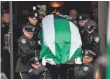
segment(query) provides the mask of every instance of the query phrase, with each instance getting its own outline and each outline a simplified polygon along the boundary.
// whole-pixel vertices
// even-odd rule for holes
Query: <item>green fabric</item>
[[[108,52],[107,55],[107,67],[106,72],[107,70],[106,79],[110,79],[110,40],[108,41],[107,52]]]
[[[55,32],[55,42],[58,43],[66,43],[70,44],[71,40],[70,26],[69,21],[65,19],[55,19],[54,24],[55,28],[54,26]]]
[[[55,19],[54,23],[55,27],[54,26],[55,32],[55,45],[56,55],[61,62],[62,63],[66,63],[68,61],[69,57],[70,50],[71,36],[70,31],[70,27],[67,27],[71,25],[69,25],[69,21],[65,19]]]
[[[71,60],[73,60],[78,57],[82,60],[83,57],[82,48],[78,48],[72,57]]]
[[[45,56],[45,58],[52,58],[56,64],[61,64],[62,63],[63,64],[67,63],[69,60],[66,59],[68,56],[64,54],[64,56],[63,53],[58,53],[55,57],[52,52],[50,51],[50,49],[46,46],[44,44],[42,44],[42,50],[41,50],[40,59],[42,59]],[[71,60],[74,60],[75,58],[80,57],[82,59],[82,49],[80,48],[76,50],[75,54],[72,56]],[[62,57],[61,55],[63,55],[63,58]],[[62,59],[64,59],[63,61]],[[65,59],[64,59],[65,56]],[[67,45],[67,46],[69,46]],[[60,55],[60,54],[62,54]]]
[[[55,63],[60,64],[60,60],[58,59],[56,58],[58,57],[55,57],[48,47],[43,44],[42,45],[42,51],[41,49],[40,59],[42,59],[45,55],[45,58],[52,58],[53,59]]]
[[[56,64],[66,64],[68,61],[73,60],[78,57],[80,57],[82,60],[82,49],[80,48],[77,49],[71,59],[69,60],[70,53],[71,39],[71,34],[69,20],[63,19],[54,19],[54,23],[55,37],[55,50],[56,56],[54,56],[54,55],[48,47],[44,45],[43,40],[42,36],[43,38],[43,33],[41,33],[43,32],[39,33],[38,37],[39,37],[42,43],[42,48],[40,54],[40,59],[44,58],[42,57],[48,58],[52,58]]]

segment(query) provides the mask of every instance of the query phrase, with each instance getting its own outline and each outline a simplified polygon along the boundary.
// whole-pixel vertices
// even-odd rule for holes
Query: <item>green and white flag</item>
[[[107,64],[106,75],[106,79],[110,79],[110,1],[109,3],[109,7],[108,10],[109,8],[108,12],[109,10],[108,15],[108,22],[107,35]]]
[[[42,24],[42,47],[41,51],[40,56],[41,59],[45,58],[48,61],[50,61],[56,64],[65,64],[69,61],[72,60],[76,60],[77,62],[77,63],[81,64],[82,54],[82,48],[81,50],[82,43],[79,31],[76,25],[72,22],[61,15],[55,15],[51,14],[47,16],[43,19]]]

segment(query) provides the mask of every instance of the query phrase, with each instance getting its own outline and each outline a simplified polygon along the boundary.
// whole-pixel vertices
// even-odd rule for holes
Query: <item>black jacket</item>
[[[16,68],[16,72],[21,72],[28,71],[31,67],[30,62],[29,64],[29,60],[33,57],[35,57],[35,55],[39,56],[39,49],[37,48],[38,44],[37,45],[37,41],[38,40],[34,41],[31,39],[30,39],[23,35],[23,37],[22,35],[18,42],[18,59]],[[36,50],[36,55],[35,53]]]
[[[2,50],[5,45],[4,35],[7,34],[8,34],[9,30],[9,25],[4,23],[2,23],[1,28],[1,44]]]
[[[91,63],[87,63],[89,64],[84,64],[76,71],[75,72],[75,79],[94,79],[94,65]]]

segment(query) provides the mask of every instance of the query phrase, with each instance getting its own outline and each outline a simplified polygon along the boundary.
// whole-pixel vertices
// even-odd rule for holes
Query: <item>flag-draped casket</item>
[[[43,59],[44,59],[50,62],[54,62],[56,64],[66,64],[68,61],[78,59],[78,63],[80,58],[81,60],[82,58],[82,48],[81,50],[82,43],[79,31],[76,25],[68,19],[69,18],[62,15],[57,15],[51,14],[47,16],[42,20],[42,30],[38,37],[41,38],[42,42],[41,41],[42,45],[42,46],[40,54],[40,58]],[[40,37],[41,35],[42,37],[42,38]]]

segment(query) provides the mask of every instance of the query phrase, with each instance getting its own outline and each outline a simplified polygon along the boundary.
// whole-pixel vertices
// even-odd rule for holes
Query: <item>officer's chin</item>
[[[33,34],[30,34],[29,37],[31,40],[33,38]]]
[[[83,64],[86,64],[90,62],[83,61]]]

